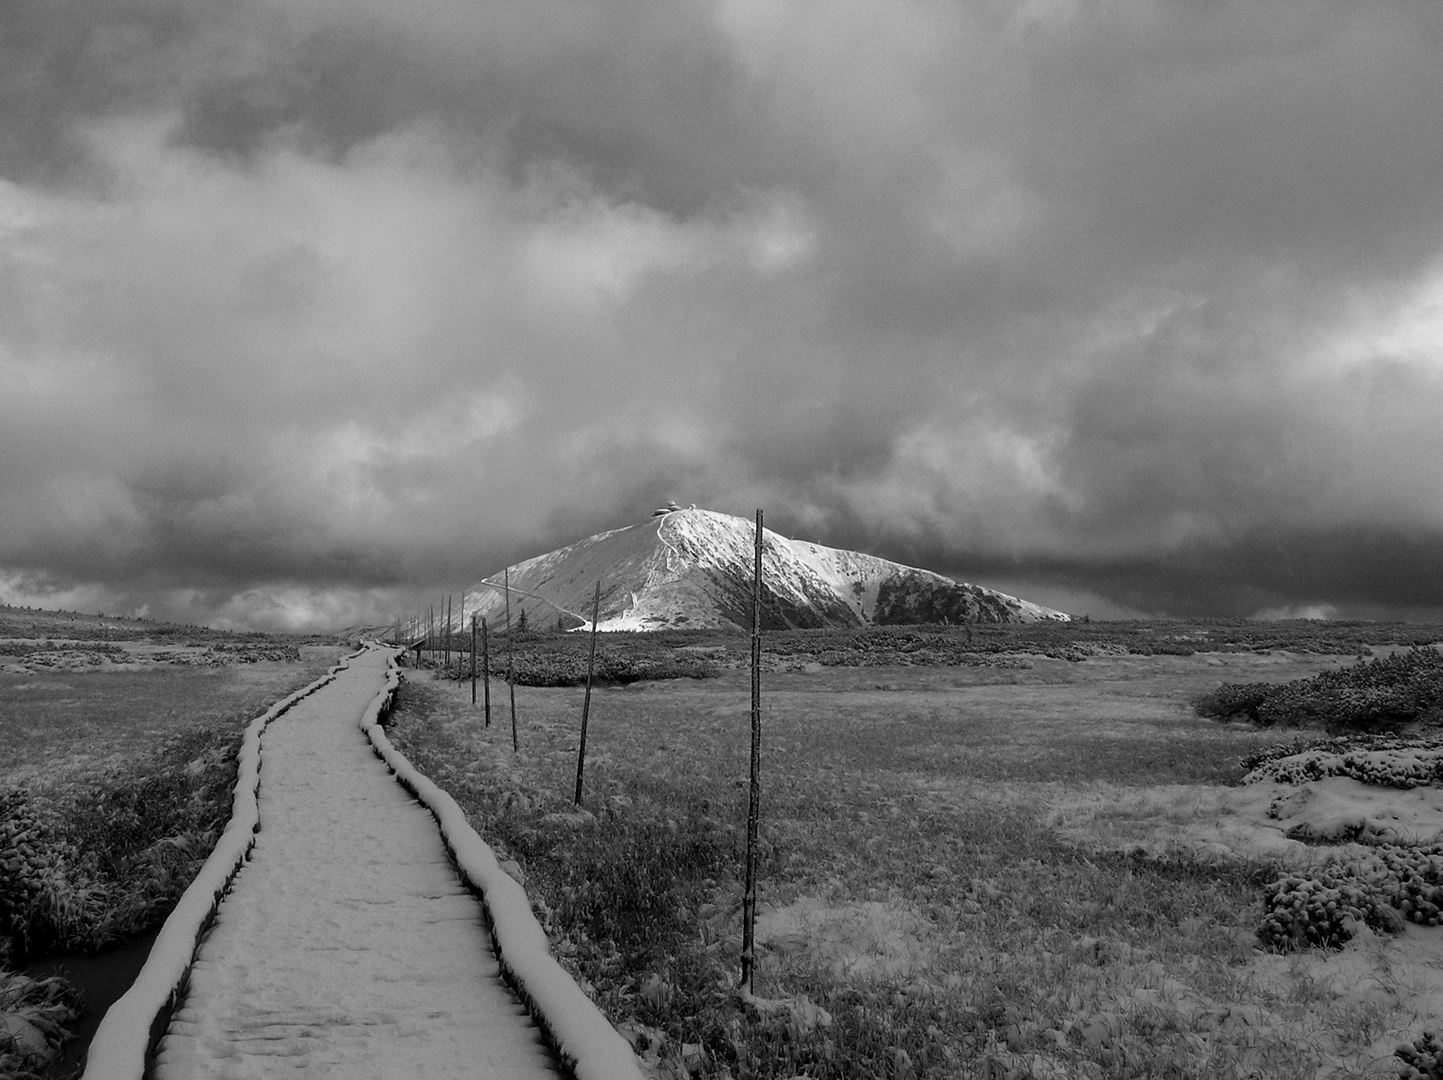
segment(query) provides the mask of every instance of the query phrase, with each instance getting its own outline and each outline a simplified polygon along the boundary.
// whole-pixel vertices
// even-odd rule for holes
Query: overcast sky
[[[791,536],[877,553],[1086,614],[1440,617],[1443,601],[1443,10],[1435,0],[905,2],[549,0],[11,0],[0,5],[0,600],[272,629],[380,620],[519,559],[640,519],[667,499],[750,516]]]

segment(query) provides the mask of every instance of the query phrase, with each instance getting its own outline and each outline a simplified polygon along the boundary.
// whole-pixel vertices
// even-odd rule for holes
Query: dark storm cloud
[[[783,531],[970,575],[1044,586],[1112,611],[1401,613],[1443,606],[1428,567],[1443,533],[1443,484],[1428,465],[1443,451],[1443,186],[1443,15],[1430,3],[857,3],[474,3],[26,1],[0,10],[0,588],[17,600],[51,597],[277,626],[381,617],[425,592],[642,515],[667,497],[745,514],[759,504]]]
[[[1194,544],[1166,554],[1130,560],[1092,561],[1055,560],[1026,566],[1020,570],[1042,590],[1049,587],[1082,588],[1132,611],[1233,618],[1240,612],[1271,617],[1311,617],[1443,621],[1443,575],[1437,568],[1443,553],[1443,533],[1404,532],[1377,525],[1300,532],[1280,530],[1258,531],[1227,545]],[[980,562],[965,571],[1006,578],[1020,569],[1005,562]]]

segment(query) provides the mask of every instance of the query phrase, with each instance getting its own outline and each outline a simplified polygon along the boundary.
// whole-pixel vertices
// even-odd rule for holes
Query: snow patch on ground
[[[1429,844],[1443,841],[1443,788],[1425,787],[1403,790],[1366,785],[1348,777],[1330,777],[1305,784],[1287,784],[1268,781],[1233,787],[1202,785],[1161,785],[1143,788],[1098,783],[1083,790],[1039,795],[1049,803],[1048,822],[1074,843],[1111,850],[1141,850],[1154,854],[1181,851],[1202,855],[1269,856],[1298,867],[1316,864],[1339,853],[1337,846],[1316,847],[1318,841],[1334,844],[1351,842]]]
[[[938,949],[928,941],[929,923],[922,915],[901,904],[872,901],[834,906],[812,897],[803,897],[784,907],[763,909],[758,912],[755,935],[758,944],[776,954],[805,954],[814,965],[831,971],[834,978],[844,981],[900,980],[916,977],[931,968]]]
[[[1300,974],[1307,977],[1314,991],[1346,1006],[1361,1022],[1354,1043],[1339,1048],[1337,1064],[1319,1069],[1319,1077],[1396,1076],[1399,1063],[1393,1053],[1402,1041],[1424,1030],[1438,1030],[1443,1024],[1443,927],[1424,927],[1409,923],[1398,935],[1377,934],[1365,926],[1339,950],[1318,949],[1286,955],[1259,953],[1247,967],[1248,974],[1282,1001],[1298,989]],[[1254,1007],[1237,1018],[1263,1036],[1278,1021],[1265,1010]],[[1383,1017],[1404,1001],[1407,1008],[1385,1026],[1374,1026],[1369,1033],[1366,1018],[1370,1012]],[[1336,1040],[1338,1033],[1320,1031],[1317,1037],[1323,1045]]]

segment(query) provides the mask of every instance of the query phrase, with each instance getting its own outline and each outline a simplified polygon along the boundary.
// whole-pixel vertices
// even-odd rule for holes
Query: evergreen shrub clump
[[[1340,947],[1353,938],[1364,925],[1381,932],[1398,932],[1406,921],[1428,926],[1443,925],[1443,845],[1417,848],[1386,844],[1366,857],[1342,862],[1314,876],[1287,875],[1271,883],[1264,891],[1264,916],[1257,933],[1261,944],[1277,952],[1311,947]]]
[[[1369,785],[1405,790],[1443,784],[1443,736],[1405,737],[1389,734],[1350,735],[1310,741],[1298,740],[1268,748],[1244,758],[1245,783],[1268,781],[1292,784],[1301,784],[1336,776],[1347,777]]]
[[[1335,732],[1349,731],[1376,732],[1391,730],[1416,721],[1435,723],[1443,719],[1443,653],[1431,647],[1411,649],[1284,684],[1258,683],[1224,684],[1193,702],[1197,714],[1224,720],[1242,718],[1267,726],[1312,726]]]
[[[1397,1073],[1401,1080],[1443,1080],[1443,1047],[1434,1031],[1425,1031],[1411,1042],[1404,1044],[1393,1052],[1400,1062]]]

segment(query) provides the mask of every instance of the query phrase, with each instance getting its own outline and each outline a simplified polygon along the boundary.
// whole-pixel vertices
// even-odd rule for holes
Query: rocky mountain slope
[[[744,518],[694,508],[659,513],[648,521],[600,534],[509,567],[511,618],[515,623],[523,612],[533,628],[589,626],[594,586],[601,581],[600,630],[654,630],[672,628],[750,627],[754,523]],[[763,629],[838,627],[951,622],[1023,622],[1070,619],[1068,615],[1001,593],[869,555],[791,539],[764,529],[763,550]],[[493,573],[467,590],[466,619],[474,612],[496,626],[504,617],[503,572]]]

